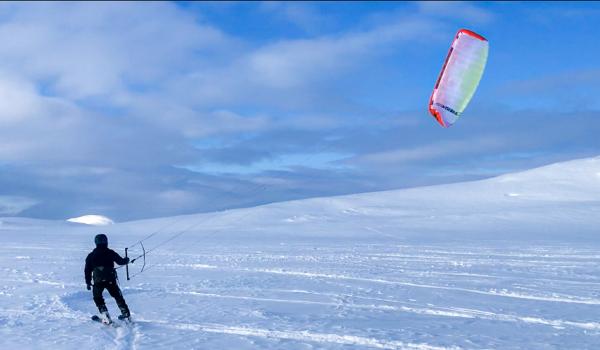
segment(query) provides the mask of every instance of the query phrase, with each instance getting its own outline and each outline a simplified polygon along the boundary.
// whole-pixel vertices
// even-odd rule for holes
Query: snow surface
[[[19,218],[0,218],[0,349],[439,349],[600,349],[600,157],[557,164],[483,181],[272,204],[253,208],[123,223],[102,227],[109,237],[109,246],[120,252],[130,244],[129,256],[135,257],[143,251],[136,241],[150,235],[143,243],[148,253],[144,272],[127,281],[123,269],[118,270],[124,295],[131,308],[135,324],[109,327],[88,320],[96,311],[83,279],[83,264],[99,228],[68,223]],[[141,258],[130,266],[130,274],[138,274],[143,263]],[[105,292],[109,309],[115,317],[118,308]]]
[[[79,223],[88,225],[99,226],[103,226],[115,224],[113,220],[105,216],[99,215],[85,215],[83,216],[77,217],[75,218],[67,219],[68,222]]]

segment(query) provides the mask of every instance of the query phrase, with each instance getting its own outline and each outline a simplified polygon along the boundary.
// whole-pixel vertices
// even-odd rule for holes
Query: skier
[[[108,248],[108,240],[106,235],[102,234],[97,234],[95,238],[96,247],[87,257],[84,271],[87,290],[92,290],[92,274],[93,276],[93,299],[100,313],[100,318],[103,323],[110,324],[112,321],[109,314],[102,294],[105,288],[116,301],[121,313],[120,319],[124,319],[129,320],[130,312],[117,283],[117,274],[114,266],[114,262],[120,265],[124,265],[129,263],[129,258],[122,258],[119,254]]]

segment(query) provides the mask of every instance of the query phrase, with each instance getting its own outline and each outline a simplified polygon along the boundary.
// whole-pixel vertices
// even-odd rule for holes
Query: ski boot
[[[121,312],[121,315],[118,316],[118,319],[123,321],[130,322],[131,322],[129,309],[125,307],[119,307]]]
[[[99,317],[102,323],[108,325],[112,324],[112,320],[106,306],[101,306],[103,307],[99,307],[100,315]]]

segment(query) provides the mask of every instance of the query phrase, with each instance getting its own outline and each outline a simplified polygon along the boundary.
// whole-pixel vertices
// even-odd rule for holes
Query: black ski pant
[[[105,301],[102,295],[104,289],[108,290],[109,294],[115,299],[118,306],[122,314],[129,317],[129,309],[123,297],[122,293],[116,281],[108,281],[98,282],[93,285],[93,299],[100,312],[106,311]]]

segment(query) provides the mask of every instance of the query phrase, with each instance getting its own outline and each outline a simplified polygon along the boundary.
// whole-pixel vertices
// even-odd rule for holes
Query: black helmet
[[[98,246],[102,245],[107,246],[108,242],[107,236],[104,234],[99,234],[97,235],[96,235],[94,240],[96,245],[97,246]]]

